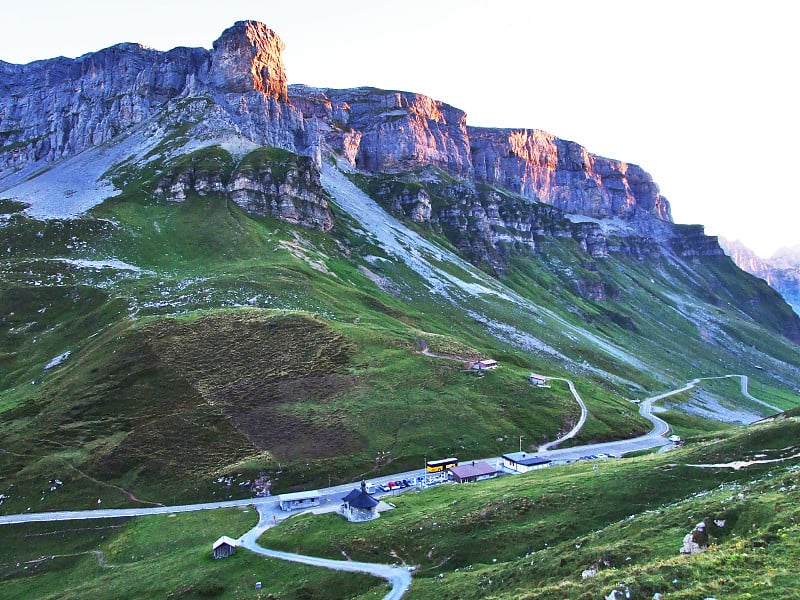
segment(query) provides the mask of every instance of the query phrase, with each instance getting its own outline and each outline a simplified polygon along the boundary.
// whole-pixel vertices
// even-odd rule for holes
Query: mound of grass
[[[18,201],[5,198],[0,199],[0,214],[5,215],[16,213],[24,210],[29,207],[29,205]]]

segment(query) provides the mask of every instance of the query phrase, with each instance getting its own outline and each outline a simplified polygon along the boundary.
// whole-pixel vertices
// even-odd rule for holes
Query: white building
[[[531,384],[537,386],[544,386],[547,381],[547,377],[535,373],[531,373],[528,377]]]
[[[497,369],[498,365],[497,361],[492,359],[484,359],[474,363],[473,362],[472,369],[481,371],[491,369]]]
[[[212,551],[214,559],[225,558],[233,554],[234,551],[237,544],[237,541],[227,536],[221,536],[212,546]]]
[[[504,467],[521,473],[525,473],[532,470],[536,470],[548,467],[552,463],[551,459],[544,458],[536,455],[524,452],[516,452],[502,455],[502,463]]]
[[[315,491],[310,491],[306,492],[300,492],[278,495],[278,505],[281,510],[289,511],[314,507],[320,505],[320,493]]]

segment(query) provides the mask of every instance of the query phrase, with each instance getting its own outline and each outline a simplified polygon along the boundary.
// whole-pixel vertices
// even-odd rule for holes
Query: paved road
[[[587,420],[588,414],[588,410],[584,402],[578,393],[572,381],[567,379],[562,378],[548,377],[548,380],[564,381],[568,384],[570,391],[581,409],[581,413],[579,419],[574,427],[565,435],[555,440],[540,446],[539,451],[547,451],[559,445],[564,441],[575,437],[579,432]]]
[[[257,543],[260,536],[274,524],[274,511],[262,504],[256,506],[260,515],[259,523],[252,529],[240,537],[237,541],[240,546],[260,555],[298,563],[340,571],[367,573],[376,577],[386,579],[392,586],[390,592],[385,595],[383,600],[398,600],[404,595],[411,585],[411,573],[408,568],[393,565],[328,559],[291,553],[264,548]]]
[[[739,377],[741,381],[741,392],[746,398],[774,411],[777,413],[783,412],[783,409],[756,398],[749,393],[748,388],[748,376],[744,375],[729,375],[725,377]]]
[[[105,509],[78,511],[61,511],[0,516],[0,525],[18,523],[66,520],[128,517],[206,510],[254,505],[259,513],[259,524],[238,539],[241,546],[262,555],[294,562],[344,571],[368,573],[387,580],[393,587],[383,600],[399,600],[409,588],[411,581],[411,574],[406,568],[391,565],[332,560],[270,550],[257,545],[257,539],[265,530],[295,513],[278,510],[276,497],[268,497],[174,506],[166,506],[120,509]],[[653,424],[653,429],[646,434],[633,439],[578,446],[566,449],[541,449],[537,454],[550,459],[555,463],[571,462],[590,455],[603,453],[616,456],[666,445],[670,443],[664,436],[670,431],[669,425],[653,413],[652,405],[659,400],[691,390],[703,380],[737,377],[741,378],[741,390],[744,397],[777,411],[781,410],[752,396],[748,393],[748,377],[743,375],[726,375],[718,377],[697,378],[680,388],[647,398],[640,403],[639,413]],[[341,497],[354,488],[352,483],[319,490],[322,506],[340,502]],[[570,380],[562,379],[567,382],[573,395],[581,406],[582,417],[569,433],[546,446],[551,448],[558,443],[575,436],[585,422],[588,411]],[[424,468],[377,479],[375,483],[384,483],[392,480],[413,479],[426,473]],[[500,456],[482,460],[500,465]],[[391,496],[394,492],[375,495],[381,497]]]
[[[129,517],[186,512],[190,512],[220,508],[238,507],[252,505],[260,499],[246,499],[186,505],[149,507],[121,509],[99,509],[76,511],[57,511],[38,513],[28,513],[0,516],[0,525],[30,522],[38,522],[68,520],[77,520],[111,518]]]

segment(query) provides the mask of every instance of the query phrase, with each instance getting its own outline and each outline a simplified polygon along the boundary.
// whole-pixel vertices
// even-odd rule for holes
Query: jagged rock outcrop
[[[502,273],[506,268],[509,251],[535,251],[539,240],[542,236],[574,238],[587,254],[595,258],[608,257],[607,239],[600,226],[593,222],[572,222],[565,217],[563,211],[548,205],[530,201],[488,186],[475,186],[432,169],[417,172],[370,176],[360,175],[356,177],[357,182],[389,211],[418,223],[427,224],[441,232],[473,262],[490,266],[495,272]]]
[[[16,65],[0,62],[0,150],[0,175],[38,161],[52,161],[73,155],[89,147],[104,143],[129,127],[158,113],[166,102],[182,93],[192,73],[202,73],[207,69],[208,53],[200,49],[179,48],[163,53],[134,44],[120,44],[73,60],[62,58],[35,62],[25,65]]]
[[[276,33],[260,22],[248,21],[241,21],[225,31],[219,39],[214,42],[209,73],[209,82],[213,88],[225,93],[243,94],[255,91],[282,102],[288,102],[287,79],[281,56],[285,46]]]
[[[525,197],[553,205],[567,212],[599,218],[616,217],[627,219],[643,214],[671,222],[670,206],[650,176],[638,166],[594,155],[578,144],[558,138],[541,130],[515,129],[496,129],[469,127],[472,160],[476,181],[502,187]]]
[[[244,159],[232,175],[226,190],[232,200],[248,212],[264,216],[270,214],[290,223],[327,231],[333,226],[333,217],[328,205],[326,193],[321,184],[319,171],[311,158],[303,156],[285,156],[279,159],[260,150]]]
[[[263,216],[270,215],[289,223],[327,231],[333,226],[333,218],[328,203],[328,196],[321,184],[319,171],[311,157],[296,155],[276,148],[263,148],[249,153],[235,167],[231,156],[219,148],[207,148],[181,158],[167,166],[163,174],[158,177],[153,187],[153,193],[156,197],[171,201],[182,202],[191,194],[202,196],[216,194],[233,202],[252,214]]]
[[[672,248],[679,256],[686,257],[715,256],[723,256],[724,252],[720,246],[716,236],[709,236],[705,234],[703,225],[673,225],[674,234],[670,241]]]
[[[58,58],[19,65],[0,62],[0,177],[38,161],[50,162],[74,155],[90,147],[100,145],[151,117],[169,115],[165,128],[206,120],[214,122],[216,135],[227,132],[248,138],[257,144],[284,148],[296,152],[314,154],[317,135],[309,135],[301,113],[290,104],[281,56],[283,44],[276,34],[260,23],[244,20],[226,30],[209,50],[198,48],[177,48],[164,53],[135,44],[121,44],[74,59]],[[206,105],[210,113],[190,121],[181,109],[199,97],[214,100]]]
[[[399,172],[432,165],[458,177],[470,179],[472,175],[470,152],[465,112],[421,94],[397,91],[389,91],[366,87],[340,90],[311,88],[304,86],[291,86],[290,99],[303,110],[305,116],[322,119],[331,126],[326,139],[331,146],[339,150],[357,168],[372,172]]]

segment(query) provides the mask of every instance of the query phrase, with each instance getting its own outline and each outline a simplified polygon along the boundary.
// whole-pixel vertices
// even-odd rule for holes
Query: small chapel
[[[340,509],[340,513],[350,522],[360,522],[372,520],[379,516],[377,509],[379,502],[366,491],[366,483],[362,481],[360,489],[353,490],[342,499],[343,503]]]

